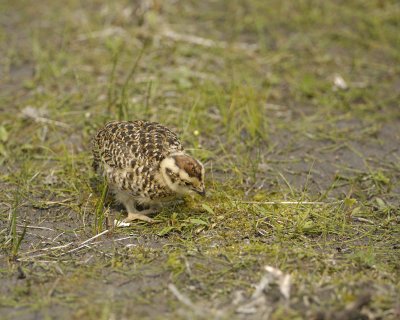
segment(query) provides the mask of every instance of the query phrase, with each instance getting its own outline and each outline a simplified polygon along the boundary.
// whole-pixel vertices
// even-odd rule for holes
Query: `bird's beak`
[[[207,196],[206,195],[206,191],[204,187],[201,191],[197,190],[195,190],[196,192],[197,193],[203,197]]]

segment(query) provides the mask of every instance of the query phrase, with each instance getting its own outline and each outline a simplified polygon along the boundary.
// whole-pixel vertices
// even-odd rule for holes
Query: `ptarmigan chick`
[[[146,215],[155,212],[160,206],[173,200],[177,197],[185,194],[196,193],[205,196],[204,175],[204,167],[200,162],[185,152],[176,134],[161,124],[153,122],[139,120],[137,121],[111,121],[98,131],[93,140],[93,153],[94,159],[93,168],[106,178],[108,185],[118,201],[122,203],[126,208],[128,215],[123,222],[127,222],[137,219],[150,222],[154,221]],[[148,208],[140,211],[137,207],[138,205]]]

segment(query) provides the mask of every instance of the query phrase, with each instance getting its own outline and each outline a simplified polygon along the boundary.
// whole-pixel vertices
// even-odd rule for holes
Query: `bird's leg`
[[[129,193],[121,192],[117,192],[116,195],[117,200],[124,205],[128,214],[126,218],[121,221],[114,220],[114,225],[118,227],[124,227],[129,226],[131,221],[136,220],[140,220],[145,221],[151,223],[155,221],[146,215],[156,212],[155,208],[151,208],[143,210],[139,210],[136,206],[136,202]]]
[[[154,212],[154,210],[150,209],[140,211],[135,207],[135,203],[133,200],[129,199],[129,200],[124,202],[124,204],[128,213],[128,216],[122,221],[126,223],[133,221],[134,220],[140,220],[145,221],[150,223],[154,222],[154,220],[146,215]]]

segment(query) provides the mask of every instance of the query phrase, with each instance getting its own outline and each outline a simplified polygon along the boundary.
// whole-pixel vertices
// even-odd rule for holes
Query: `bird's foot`
[[[151,223],[155,222],[154,221],[153,219],[142,213],[136,212],[134,213],[128,213],[128,215],[123,221],[123,222],[128,223],[134,220],[140,220],[145,221]],[[147,212],[147,210],[145,210],[147,214],[151,212]]]
[[[129,212],[127,217],[121,221],[122,220],[115,220],[114,222],[114,226],[117,227],[128,227],[130,226],[132,221],[135,220],[139,220],[144,221],[149,223],[153,223],[157,222],[153,219],[147,216],[146,214],[154,213],[155,211],[152,209],[147,209],[149,210],[144,210],[140,212]]]

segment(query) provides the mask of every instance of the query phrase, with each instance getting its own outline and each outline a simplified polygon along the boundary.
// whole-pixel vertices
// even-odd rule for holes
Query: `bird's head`
[[[173,191],[179,194],[184,194],[197,193],[205,197],[204,173],[205,173],[203,165],[199,161],[184,153],[179,152],[170,155],[163,160],[160,165],[162,175],[168,187]]]

